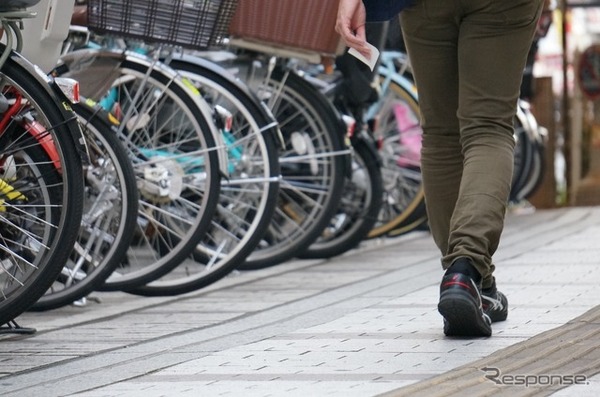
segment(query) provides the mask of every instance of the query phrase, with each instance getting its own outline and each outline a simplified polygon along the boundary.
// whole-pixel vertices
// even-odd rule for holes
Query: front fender
[[[70,102],[55,82],[53,77],[44,73],[39,67],[33,64],[19,54],[13,51],[10,56],[13,61],[28,71],[35,80],[39,83],[40,87],[53,97],[60,106],[57,107],[65,119],[65,124],[68,128],[72,142],[81,158],[85,162],[89,161],[88,151],[86,142]]]

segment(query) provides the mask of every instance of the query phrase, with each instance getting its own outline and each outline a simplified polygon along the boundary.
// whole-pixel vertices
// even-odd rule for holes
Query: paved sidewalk
[[[33,336],[0,335],[0,396],[15,396],[258,396],[445,396],[508,395],[600,396],[600,207],[538,211],[528,214],[509,214],[504,238],[495,259],[499,286],[509,299],[511,310],[507,322],[494,324],[492,338],[459,339],[443,337],[441,318],[436,309],[441,272],[438,256],[428,233],[418,231],[394,240],[370,241],[360,249],[328,261],[292,261],[269,269],[235,274],[202,291],[178,297],[150,298],[118,293],[97,293],[85,307],[69,307],[42,313],[26,313],[17,320],[21,325],[34,327],[39,331]]]

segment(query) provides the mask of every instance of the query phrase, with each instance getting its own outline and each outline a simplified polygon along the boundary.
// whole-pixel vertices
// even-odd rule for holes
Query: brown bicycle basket
[[[338,4],[338,0],[241,0],[233,18],[229,30],[231,38],[264,44],[271,47],[317,53],[322,56],[334,57],[344,49],[340,37],[335,31],[335,26]]]

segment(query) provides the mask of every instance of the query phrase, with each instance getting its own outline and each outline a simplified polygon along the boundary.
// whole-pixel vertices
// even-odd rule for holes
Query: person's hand
[[[367,58],[371,56],[369,47],[367,46],[365,29],[366,13],[362,0],[340,0],[339,4],[336,24],[335,28],[347,46],[355,49]]]

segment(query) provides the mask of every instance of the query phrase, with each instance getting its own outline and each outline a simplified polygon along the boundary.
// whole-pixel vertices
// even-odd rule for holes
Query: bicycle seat
[[[42,0],[0,0],[0,12],[4,12],[20,10],[26,9],[35,5],[39,3]]]

